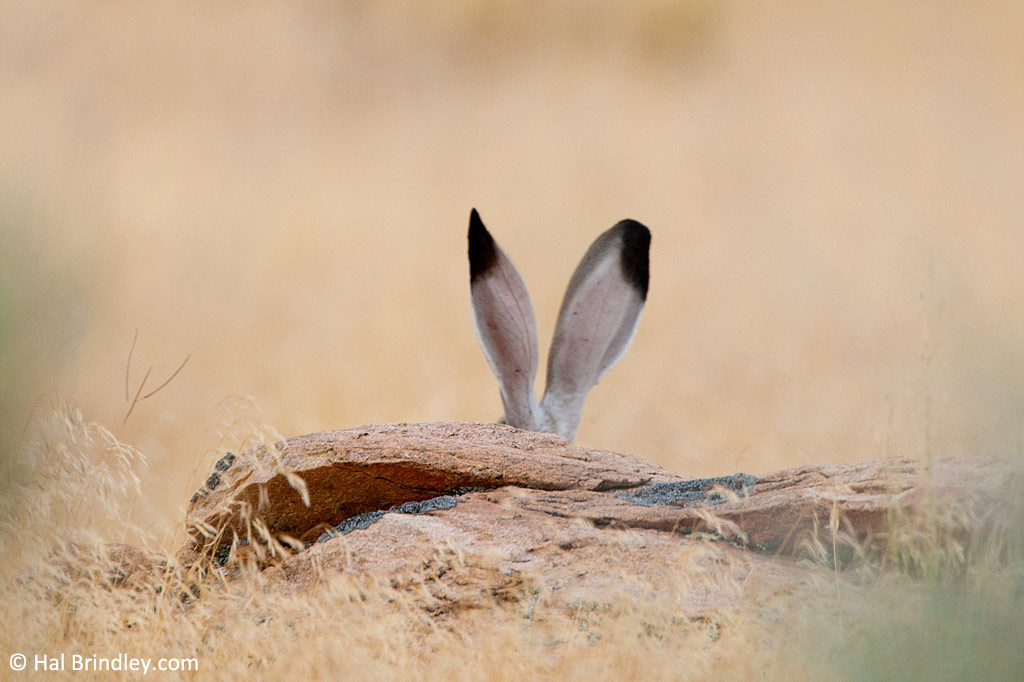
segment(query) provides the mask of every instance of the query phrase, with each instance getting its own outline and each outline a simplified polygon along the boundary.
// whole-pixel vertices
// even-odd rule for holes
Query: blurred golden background
[[[900,454],[922,456],[1019,454],[1024,418],[1024,8],[1018,3],[848,2],[813,8],[801,2],[609,1],[385,3],[69,3],[5,2],[0,31],[0,195],[5,429],[16,439],[27,416],[62,394],[148,456],[139,515],[159,534],[174,526],[220,448],[233,447],[244,424],[268,424],[282,436],[385,421],[494,420],[502,413],[497,388],[474,336],[470,319],[465,237],[469,211],[474,205],[530,286],[545,354],[562,293],[576,263],[594,236],[625,216],[643,221],[653,232],[651,292],[633,347],[592,393],[576,442],[632,453],[695,476]],[[137,329],[128,392],[133,395],[149,366],[148,393],[190,357],[175,379],[126,417],[126,362]]]

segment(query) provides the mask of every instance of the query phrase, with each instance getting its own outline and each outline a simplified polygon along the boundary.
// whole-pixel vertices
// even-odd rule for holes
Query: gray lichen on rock
[[[693,507],[709,504],[719,504],[727,500],[730,493],[742,498],[753,490],[756,480],[754,476],[742,473],[738,473],[730,476],[696,479],[684,481],[662,482],[640,487],[628,492],[619,493],[618,497],[637,505],[648,507],[659,505],[670,505],[688,507]]]

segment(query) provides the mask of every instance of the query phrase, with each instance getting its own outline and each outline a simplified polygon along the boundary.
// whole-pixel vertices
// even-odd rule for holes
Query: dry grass
[[[867,589],[836,581],[835,599],[799,605],[796,619],[805,629],[792,653],[809,662],[809,670],[860,680],[1016,680],[1024,671],[1024,655],[1017,643],[1024,624],[1024,528],[1024,471],[1018,458],[1000,493],[971,506],[943,498],[940,504],[926,506],[922,515],[912,519],[897,513],[890,518],[888,543],[882,555],[844,576]],[[921,480],[928,481],[926,469]]]
[[[235,679],[243,677],[334,679],[341,670],[346,679],[418,679],[441,676],[461,679],[588,678],[613,674],[658,679],[700,679],[720,665],[736,672],[750,669],[742,646],[717,646],[719,641],[745,641],[744,614],[712,614],[693,618],[667,607],[623,596],[602,604],[566,603],[539,582],[465,612],[449,614],[429,581],[334,575],[306,593],[271,585],[272,573],[227,584],[217,573],[200,573],[173,567],[173,557],[164,557],[166,568],[131,571],[120,546],[109,545],[108,539],[130,537],[139,546],[138,529],[119,524],[113,533],[109,522],[123,517],[137,495],[137,472],[145,460],[65,404],[36,425],[22,455],[32,463],[27,479],[9,487],[0,516],[3,526],[0,573],[0,618],[19,627],[3,629],[0,646],[7,656],[14,652],[107,656],[125,651],[134,656],[194,659],[200,663],[198,679]],[[689,592],[696,585],[734,591],[744,589],[721,574],[706,576],[697,571],[699,557],[680,561],[679,590]],[[160,555],[143,551],[142,559],[158,560]],[[737,668],[725,662],[738,655]],[[83,676],[68,669],[67,677]]]
[[[1017,638],[1024,621],[1024,520],[1019,503],[1024,475],[1009,478],[1004,497],[985,511],[953,506],[916,519],[893,517],[888,548],[880,558],[860,551],[861,561],[841,571],[810,571],[806,581],[789,594],[768,598],[743,562],[726,566],[699,546],[682,554],[671,586],[653,602],[637,596],[647,590],[640,584],[600,603],[569,603],[544,586],[542,576],[472,608],[452,609],[430,579],[394,576],[387,580],[333,574],[305,592],[282,586],[272,571],[225,584],[219,574],[174,568],[172,556],[161,566],[158,553],[134,551],[156,568],[131,571],[123,549],[108,542],[126,538],[143,547],[142,530],[120,522],[135,499],[146,460],[65,404],[37,423],[21,453],[29,466],[24,479],[7,487],[0,515],[0,619],[19,625],[0,634],[0,649],[6,653],[75,653],[194,659],[200,667],[195,679],[236,679],[240,677],[335,679],[341,670],[347,679],[586,679],[629,678],[661,680],[706,679],[1012,679],[1024,669]],[[676,596],[708,591],[731,595],[744,606],[696,613],[677,606]],[[808,564],[831,565],[831,547],[808,547]],[[458,564],[472,559],[451,555],[446,560]]]
[[[464,228],[474,204],[521,269],[534,297],[543,347],[573,264],[596,233],[628,215],[653,230],[651,298],[633,348],[591,396],[578,439],[583,444],[632,452],[693,475],[767,471],[789,465],[876,456],[1019,455],[1024,411],[1024,243],[1020,238],[1024,176],[1024,16],[1015,4],[989,0],[960,7],[863,1],[817,11],[801,3],[607,2],[583,12],[573,3],[448,2],[432,6],[267,4],[244,11],[215,1],[186,9],[128,3],[5,2],[0,35],[0,490],[4,583],[3,651],[21,642],[146,644],[150,651],[193,651],[226,672],[317,668],[311,649],[365,677],[412,675],[438,664],[475,672],[600,676],[603,665],[651,677],[791,670],[762,645],[780,626],[751,616],[734,642],[703,648],[707,625],[688,623],[668,638],[608,637],[584,644],[564,633],[576,626],[552,616],[556,635],[587,653],[552,658],[523,625],[472,634],[437,631],[382,591],[355,605],[347,584],[326,604],[261,604],[259,595],[212,595],[185,613],[165,596],[68,583],[50,548],[127,539],[167,552],[179,544],[185,504],[221,452],[285,435],[372,422],[495,418],[501,404],[469,323]],[[950,565],[960,565],[953,599],[866,597],[863,620],[840,600],[836,623],[871,621],[890,601],[942,628],[961,621],[937,616],[956,608],[989,629],[1021,625],[1006,605],[1019,605],[1019,539],[1013,533],[974,555],[939,521],[913,530],[885,570],[948,586]],[[122,390],[128,353],[161,381],[191,357],[172,382],[130,411]],[[913,646],[874,625],[837,631],[853,661],[883,640]],[[643,619],[625,609],[600,627],[632,634]],[[900,627],[941,643],[959,631]],[[57,392],[75,398],[51,416]],[[317,621],[365,627],[323,629]]]

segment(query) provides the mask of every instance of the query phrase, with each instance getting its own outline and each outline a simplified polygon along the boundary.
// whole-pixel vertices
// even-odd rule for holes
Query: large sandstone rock
[[[376,581],[407,591],[432,616],[490,613],[495,602],[513,601],[523,616],[538,598],[567,612],[640,600],[697,622],[725,612],[772,613],[772,601],[830,585],[832,560],[883,547],[891,516],[926,509],[963,507],[976,519],[1006,480],[1005,468],[971,460],[943,461],[926,468],[911,460],[866,460],[851,464],[798,467],[756,477],[740,474],[693,481],[632,456],[571,446],[556,437],[497,425],[444,423],[376,425],[304,436],[219,460],[205,487],[195,494],[186,517],[192,541],[181,555],[186,564],[203,565],[212,557],[214,569],[229,576],[258,575],[271,590],[314,591],[339,574]],[[796,560],[801,551],[830,565]]]
[[[217,555],[221,562],[240,545],[264,566],[315,543],[318,538],[365,530],[374,524],[437,524],[433,520],[400,518],[426,514],[443,520],[444,534],[480,541],[510,534],[508,526],[554,519],[572,520],[571,527],[651,530],[678,536],[704,531],[767,554],[791,553],[804,546],[833,545],[838,534],[849,544],[868,546],[884,537],[888,518],[895,508],[913,509],[921,500],[922,481],[956,493],[956,497],[973,500],[999,482],[991,467],[967,461],[941,463],[924,476],[913,460],[867,460],[852,464],[798,467],[758,477],[739,474],[713,479],[690,480],[631,455],[574,447],[557,437],[490,424],[440,423],[374,425],[297,437],[238,456],[230,454],[218,462],[205,487],[194,495],[187,517],[193,551]],[[515,511],[514,523],[495,511],[482,513],[491,507]],[[393,537],[390,547],[398,547],[404,539]]]

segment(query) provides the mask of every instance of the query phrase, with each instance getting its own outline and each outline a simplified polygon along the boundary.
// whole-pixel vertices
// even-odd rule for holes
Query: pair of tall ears
[[[532,387],[539,363],[536,323],[530,296],[518,271],[486,229],[476,209],[471,210],[468,236],[472,308],[475,331],[490,366],[498,380],[505,413],[503,422],[524,429],[554,433],[569,441],[573,441],[587,395],[600,378],[618,361],[633,339],[648,289],[650,231],[635,220],[623,220],[599,236],[588,249],[571,278],[561,306],[548,359],[546,390],[539,403]]]

